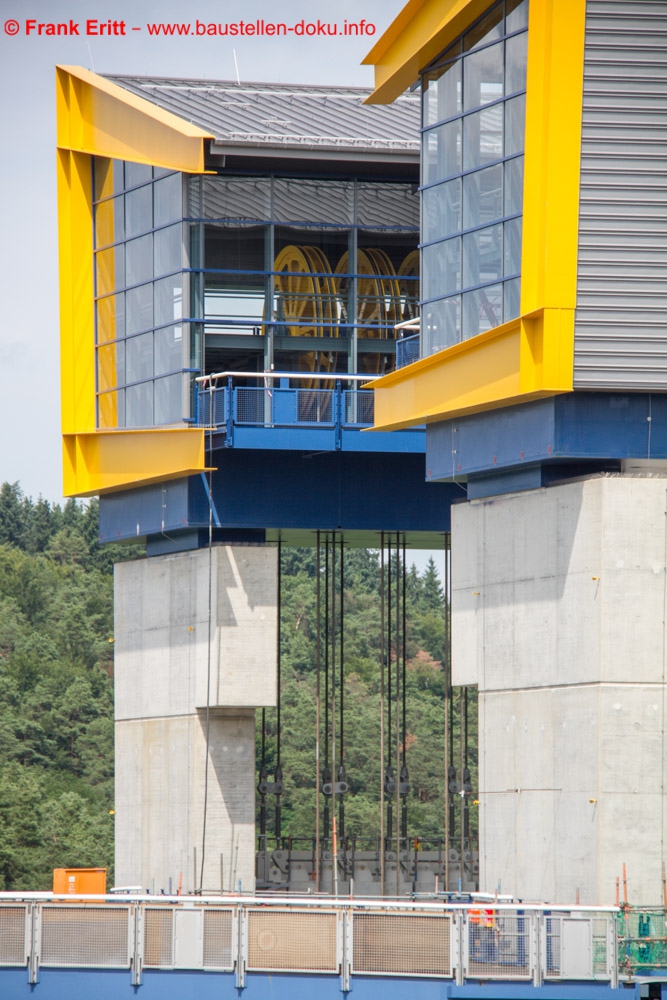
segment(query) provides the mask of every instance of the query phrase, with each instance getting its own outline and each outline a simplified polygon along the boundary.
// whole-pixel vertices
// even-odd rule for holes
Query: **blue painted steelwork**
[[[431,425],[427,429],[426,463],[427,479],[433,480],[471,482],[474,476],[494,476],[501,472],[534,466],[543,468],[543,482],[555,477],[561,478],[599,469],[618,469],[622,460],[648,460],[667,459],[667,397],[659,394],[618,394],[577,392],[521,405],[472,415]]]
[[[200,426],[213,427],[224,431],[223,447],[280,450],[346,450],[368,452],[389,452],[416,453],[425,451],[425,435],[422,427],[391,433],[379,432],[359,437],[356,431],[373,426],[373,391],[343,389],[340,379],[333,388],[289,386],[287,379],[281,379],[279,387],[235,386],[230,376],[223,385],[199,389],[194,421]],[[307,376],[294,376],[303,381]]]
[[[213,496],[220,528],[258,531],[287,529],[360,531],[449,532],[451,502],[466,495],[458,485],[424,483],[422,454],[341,450],[267,450],[224,448],[214,451]],[[100,538],[102,542],[151,537],[172,538],[208,528],[208,501],[200,476],[105,495],[100,498]],[[257,429],[253,433],[270,434],[269,430]],[[200,543],[191,534],[191,547]]]
[[[115,1000],[137,996],[145,1000],[206,1000],[245,997],[249,1000],[310,1000],[314,997],[336,1000],[342,996],[339,976],[284,973],[248,973],[245,978],[245,988],[238,989],[234,973],[187,970],[144,970],[140,987],[132,987],[130,971],[125,970],[41,969],[38,984],[30,985],[25,968],[0,968],[0,995],[5,1000],[31,996],[37,1000]],[[631,999],[649,995],[644,984],[634,983],[613,988],[606,984],[576,982],[547,984],[539,987],[517,982],[467,983],[460,985],[437,979],[354,976],[350,991],[357,1000],[443,1000],[450,997],[465,1000],[618,1000],[622,996]],[[661,992],[653,995],[667,997],[667,992],[663,983]]]

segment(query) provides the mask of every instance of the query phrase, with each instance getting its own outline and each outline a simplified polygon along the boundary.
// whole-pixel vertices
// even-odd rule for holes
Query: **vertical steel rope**
[[[384,814],[385,802],[385,648],[385,568],[384,530],[381,534],[380,615],[380,771],[380,895],[384,897],[385,887],[385,853],[386,849],[385,836],[385,818]]]
[[[316,577],[316,734],[315,761],[316,777],[315,781],[316,797],[316,831],[315,854],[315,884],[316,892],[320,891],[320,840],[321,834],[320,823],[320,747],[321,708],[320,703],[321,688],[320,683],[321,661],[321,583],[320,578],[321,568],[320,533],[318,529],[317,534]]]
[[[209,506],[208,517],[208,585],[207,608],[208,635],[207,640],[207,685],[205,719],[205,764],[202,832],[202,852],[198,892],[202,893],[206,843],[208,795],[209,762],[210,740],[210,689],[212,645],[212,548],[213,526],[212,468],[213,445],[213,380],[209,379],[209,427],[208,442],[209,448],[208,493]],[[196,859],[194,876],[195,882],[194,890],[196,891]]]
[[[280,537],[278,541],[277,574],[277,686],[276,735],[276,765],[274,773],[274,780],[277,787],[276,794],[275,819],[275,830],[276,844],[278,845],[282,834],[281,823],[281,800],[282,776],[281,753],[281,623],[282,604],[281,599],[282,571],[282,541]]]
[[[400,624],[401,620],[400,607],[400,536],[397,530],[396,540],[395,585],[396,589],[395,624],[396,669],[395,684],[395,816],[396,838],[396,897],[400,895],[400,774],[400,727],[401,723],[400,702],[400,683],[401,679],[400,664]]]

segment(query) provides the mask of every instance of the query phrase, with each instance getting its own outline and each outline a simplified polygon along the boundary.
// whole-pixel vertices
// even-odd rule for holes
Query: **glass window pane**
[[[153,236],[149,234],[129,242],[125,244],[126,258],[126,286],[135,285],[151,279],[153,275]]]
[[[521,269],[522,222],[522,218],[518,218],[509,221],[504,224],[504,274],[507,275],[519,274]]]
[[[505,155],[509,156],[515,153],[523,152],[524,146],[525,122],[525,94],[508,101],[504,104],[505,112]]]
[[[125,392],[122,390],[100,394],[98,398],[98,426],[101,428],[115,428],[125,426],[125,405],[124,400]]]
[[[155,275],[166,274],[180,269],[182,265],[182,224],[157,231],[154,235],[155,239]]]
[[[503,157],[503,104],[498,104],[466,117],[464,121],[463,150],[463,168],[467,170],[481,166]]]
[[[116,295],[106,297],[98,300],[96,304],[97,314],[97,343],[99,344],[124,337],[125,333],[124,308],[125,295],[121,292]]]
[[[503,7],[503,3],[498,3],[472,28],[465,35],[463,41],[465,51],[468,51],[478,46],[488,44],[502,36],[502,27]]]
[[[182,176],[179,172],[156,182],[153,187],[154,197],[154,226],[160,226],[182,219],[183,213]]]
[[[504,283],[503,302],[503,322],[516,318],[520,315],[520,277]]]
[[[183,368],[183,344],[182,327],[178,325],[164,328],[155,332],[154,337],[155,367],[155,374],[162,374],[179,370]]]
[[[528,0],[506,0],[506,33],[510,33],[516,31],[527,28],[528,24]]]
[[[422,148],[422,183],[426,184],[444,179],[458,173],[461,169],[461,120],[455,121],[438,127],[424,133]]]
[[[502,284],[497,284],[465,293],[462,297],[463,301],[463,339],[469,338],[498,326],[502,321]]]
[[[94,157],[94,201],[112,196],[114,192],[112,161],[108,158],[104,157]]]
[[[124,274],[123,245],[119,246],[96,252],[95,256],[96,262],[96,292],[98,296],[105,295],[125,285]]]
[[[276,178],[274,182],[273,217],[276,221],[285,222],[305,221],[314,222],[325,221],[332,224],[350,225],[353,221],[353,185],[346,182],[320,182],[302,179],[288,179]]]
[[[266,178],[246,178],[202,177],[200,186],[190,181],[190,214],[196,218],[201,211],[203,219],[223,219],[267,221],[271,219],[271,181]],[[199,202],[200,191],[202,202],[200,206]]]
[[[470,228],[494,222],[503,216],[503,164],[499,164],[468,175],[463,178],[463,229]]]
[[[155,400],[155,424],[159,425],[180,422],[183,416],[183,375],[174,375],[169,377],[156,380],[154,384]]]
[[[458,60],[423,76],[423,123],[424,127],[454,116],[462,111],[461,94],[461,61]]]
[[[499,43],[465,57],[464,61],[463,84],[464,111],[480,107],[503,96],[503,44]]]
[[[518,157],[508,161],[504,165],[505,172],[504,193],[504,214],[508,216],[522,212],[523,198],[523,166],[524,162],[523,157]]]
[[[138,385],[128,387],[125,391],[126,419],[125,427],[138,427],[151,426],[153,422],[153,382],[149,381]]]
[[[149,283],[126,291],[126,332],[128,336],[139,331],[150,329],[153,325],[153,286]]]
[[[527,52],[527,33],[525,32],[506,41],[506,69],[505,92],[509,94],[524,90],[526,86]]]
[[[100,392],[124,384],[125,362],[125,342],[121,341],[116,343],[99,347],[97,351],[97,387]]]
[[[426,356],[456,344],[461,341],[461,296],[455,296],[439,300],[429,303],[422,308],[422,319],[423,329],[421,350],[422,356]]]
[[[499,279],[502,275],[502,225],[496,225],[486,229],[467,234],[463,238],[463,286],[468,287]]]
[[[155,322],[156,327],[182,318],[183,312],[182,306],[183,294],[183,273],[179,273],[154,282]]]
[[[417,236],[419,228],[419,196],[412,185],[389,183],[373,183],[361,181],[357,182],[356,221],[358,225],[371,227],[380,226],[394,226],[404,228],[414,228]]]
[[[422,299],[428,299],[433,298],[457,291],[461,286],[461,237],[449,240],[426,247],[422,251],[421,272],[422,288]]]
[[[153,333],[148,333],[126,340],[126,382],[129,383],[152,377],[153,371]]]
[[[116,198],[107,200],[95,206],[95,244],[97,248],[122,241],[124,237],[123,202],[123,195]]]
[[[461,182],[460,177],[443,184],[424,190],[422,194],[423,215],[422,220],[422,240],[425,242],[446,237],[460,230],[461,226]]]
[[[125,212],[126,234],[128,238],[150,230],[153,226],[152,215],[152,190],[150,185],[130,192],[125,197]]]
[[[152,167],[148,165],[125,161],[125,189],[146,183],[152,180]]]

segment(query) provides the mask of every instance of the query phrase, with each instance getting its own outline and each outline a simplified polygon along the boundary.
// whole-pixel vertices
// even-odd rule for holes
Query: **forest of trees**
[[[25,497],[17,483],[0,486],[0,889],[49,889],[54,867],[105,866],[113,877],[113,563],[143,554],[140,545],[98,545],[98,502],[55,504]],[[346,799],[347,835],[374,836],[379,829],[380,764],[379,731],[379,565],[377,552],[362,549],[345,552],[345,761],[350,789]],[[443,591],[434,563],[420,575],[413,567],[407,575],[407,762],[410,774],[409,833],[427,838],[441,835],[444,821],[443,792],[445,616]],[[284,548],[282,560],[281,670],[282,694],[283,836],[312,836],[315,826],[315,666],[316,564],[313,550]],[[275,762],[275,709],[266,710],[266,765],[271,773]],[[471,705],[471,748],[476,746],[476,705]],[[474,775],[476,762],[474,748],[469,761]],[[258,757],[262,735],[258,724]]]

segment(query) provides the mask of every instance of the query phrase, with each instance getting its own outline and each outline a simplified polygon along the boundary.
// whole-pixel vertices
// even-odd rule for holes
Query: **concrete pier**
[[[471,502],[452,507],[452,639],[453,683],[479,686],[480,890],[510,892],[524,900],[572,901],[579,894],[582,903],[605,904],[614,902],[616,878],[627,863],[629,902],[659,903],[667,824],[666,771],[666,537],[667,477],[617,475],[598,477],[533,491]]]
[[[202,887],[207,890],[254,888],[255,778],[255,707],[276,705],[277,552],[273,547],[215,545],[210,554],[206,549],[117,564],[115,571],[116,883],[159,891],[182,882],[183,892],[200,888],[205,811],[206,833]]]

